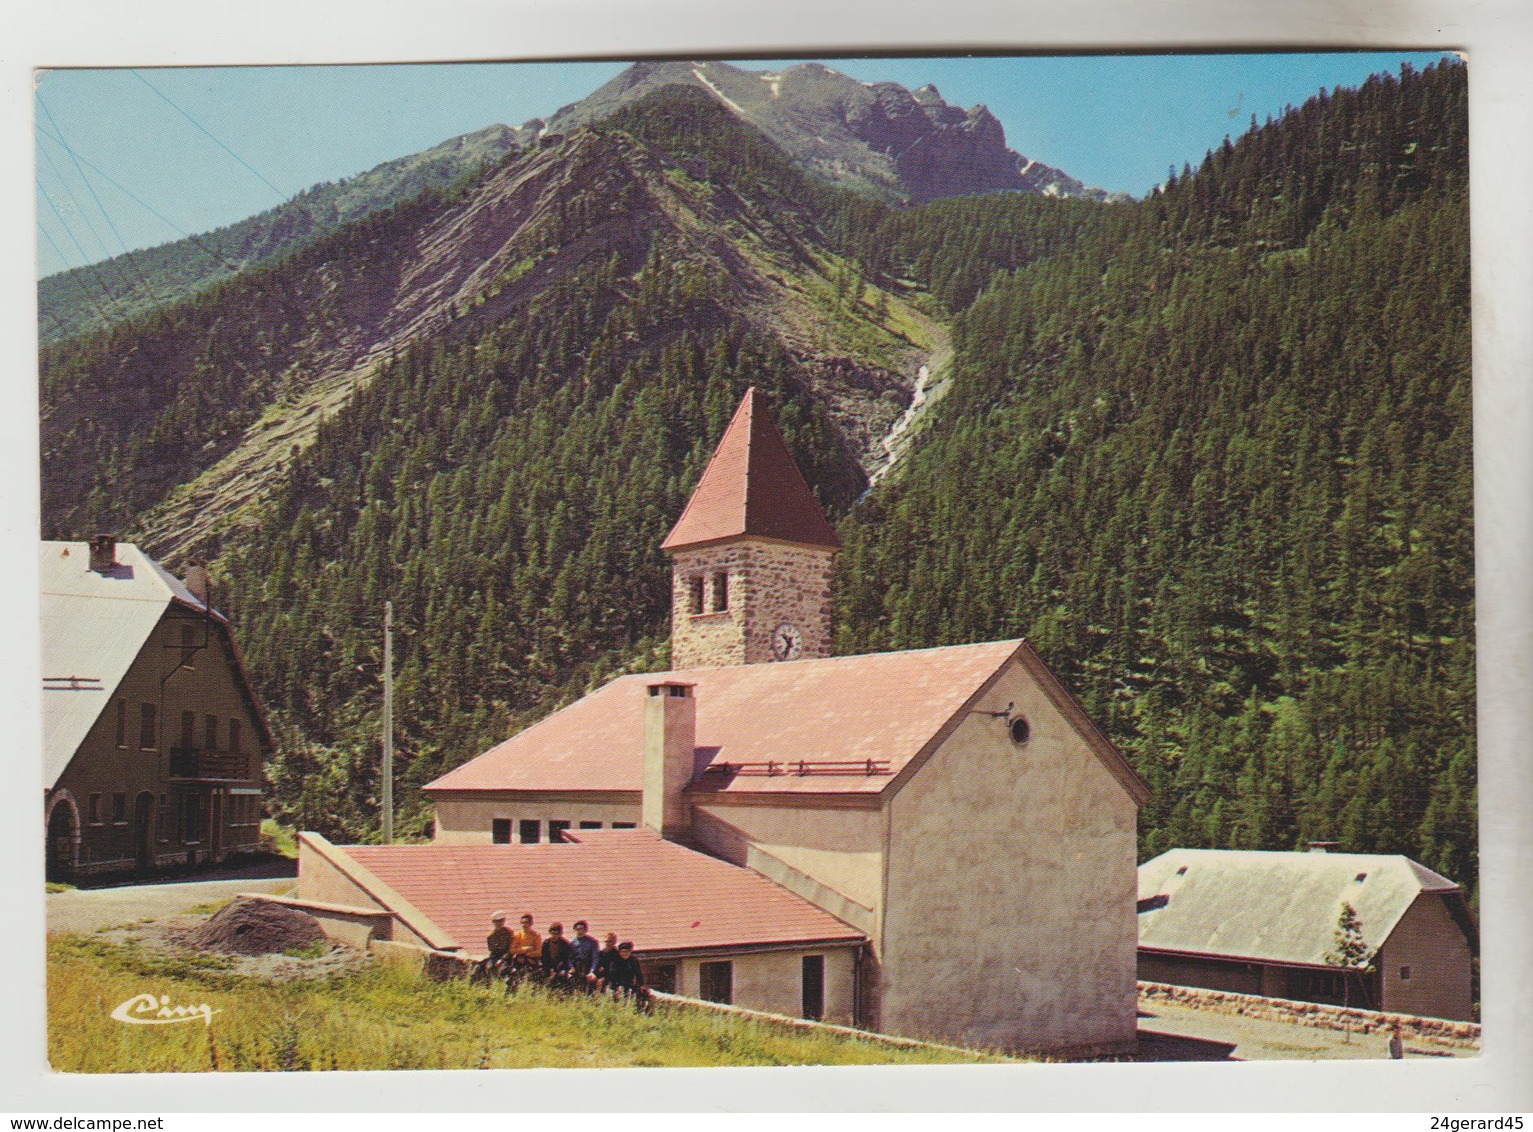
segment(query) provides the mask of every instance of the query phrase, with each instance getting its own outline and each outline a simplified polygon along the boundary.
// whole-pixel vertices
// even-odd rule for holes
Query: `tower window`
[[[729,607],[728,584],[729,575],[727,571],[716,571],[712,577],[712,607],[714,611],[726,611]]]
[[[541,828],[539,820],[524,820],[519,821],[518,832],[518,840],[525,844],[536,844],[540,842],[540,834]]]
[[[498,819],[492,819],[492,844],[510,844],[512,840],[512,823],[510,819]]]
[[[698,615],[705,612],[705,579],[699,575],[689,579],[690,595],[690,610],[693,615]]]

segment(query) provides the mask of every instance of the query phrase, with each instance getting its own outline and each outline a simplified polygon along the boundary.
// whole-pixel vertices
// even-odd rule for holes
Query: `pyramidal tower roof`
[[[821,547],[839,548],[841,543],[796,464],[769,413],[763,396],[751,387],[733,417],[678,522],[661,546],[666,551],[742,536],[756,536]]]

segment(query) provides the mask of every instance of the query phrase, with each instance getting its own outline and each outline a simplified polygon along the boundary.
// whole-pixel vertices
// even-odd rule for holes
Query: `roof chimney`
[[[115,551],[116,541],[115,536],[108,534],[98,534],[90,542],[90,569],[100,573],[110,573],[116,566]]]
[[[691,683],[663,681],[647,685],[645,708],[644,754],[645,760],[642,812],[643,824],[668,839],[687,834],[691,824],[690,807],[683,794],[694,773],[696,738],[696,701]]]
[[[1307,848],[1310,853],[1326,853],[1339,848],[1341,843],[1334,841],[1312,841],[1307,843]]]
[[[206,607],[209,603],[209,597],[211,585],[210,576],[205,562],[195,562],[188,570],[184,582],[187,589]]]

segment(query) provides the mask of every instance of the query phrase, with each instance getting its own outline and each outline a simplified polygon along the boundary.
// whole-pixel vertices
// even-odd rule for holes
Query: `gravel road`
[[[1138,1060],[1273,1060],[1388,1059],[1387,1033],[1345,1035],[1341,1031],[1191,1008],[1184,1005],[1158,1001],[1142,1005],[1139,1026],[1141,1049]],[[1413,1037],[1406,1042],[1405,1058],[1477,1057],[1477,1050],[1442,1045]]]
[[[220,873],[215,876],[162,883],[76,890],[47,894],[46,899],[46,920],[48,932],[84,932],[177,915],[197,906],[230,898],[243,891],[280,893],[294,886],[293,868],[280,865],[255,867],[235,874]]]

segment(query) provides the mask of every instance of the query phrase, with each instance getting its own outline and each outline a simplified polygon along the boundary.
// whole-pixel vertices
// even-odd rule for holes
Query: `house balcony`
[[[250,777],[249,754],[191,747],[176,746],[169,750],[169,777],[173,779],[212,781],[243,781]]]

